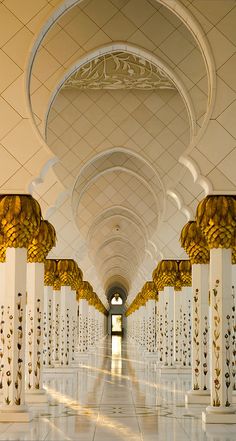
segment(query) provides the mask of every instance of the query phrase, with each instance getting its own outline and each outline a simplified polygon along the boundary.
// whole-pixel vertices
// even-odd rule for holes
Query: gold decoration
[[[30,195],[7,195],[0,198],[0,211],[1,227],[4,237],[6,247],[22,248],[28,248],[29,244],[34,236],[38,234],[41,221],[41,209],[39,203]]]
[[[207,241],[209,248],[232,248],[235,244],[234,233],[236,225],[236,199],[232,196],[225,196],[215,195],[206,197],[198,204],[196,218],[197,224],[201,229]]]
[[[28,252],[28,262],[36,262],[41,263],[45,262],[46,256],[50,251],[56,244],[56,232],[52,224],[46,220],[42,220],[37,235],[34,237],[29,245]]]
[[[54,281],[53,290],[56,291],[60,291],[61,287],[61,282],[58,276],[57,275]]]
[[[158,291],[162,289],[166,286],[173,286],[175,285],[175,281],[177,277],[178,273],[178,264],[176,260],[162,260],[158,265],[156,271],[156,276],[155,283],[158,289]]]
[[[5,243],[4,236],[0,231],[0,263],[4,263],[6,258],[6,248]]]
[[[177,292],[182,290],[182,282],[180,277],[178,275],[175,281],[174,290],[175,291]]]
[[[60,280],[61,286],[74,286],[75,282],[75,275],[77,271],[78,266],[76,262],[72,259],[62,259],[58,260],[57,265],[58,276]]]
[[[78,266],[76,262],[76,264],[74,274],[73,281],[71,285],[71,289],[76,291],[78,290],[83,279],[83,275],[82,271]]]
[[[236,247],[232,248],[232,264],[236,264],[236,248],[234,248]]]
[[[157,292],[155,283],[153,281],[149,281],[145,283],[142,289],[142,294],[145,298],[147,300],[152,299],[157,301],[158,299],[158,292]]]
[[[192,284],[192,269],[190,260],[182,260],[180,261],[179,262],[179,270],[180,278],[182,286],[191,286]]]
[[[77,300],[84,299],[86,299],[88,301],[91,295],[92,292],[93,294],[93,289],[91,285],[88,281],[84,281],[79,285],[79,289],[77,291]]]
[[[181,245],[189,256],[192,264],[205,264],[209,263],[210,255],[208,245],[204,236],[201,230],[197,225],[196,221],[189,221],[183,228],[181,232],[180,241]]]
[[[44,269],[45,267],[44,274],[44,282],[45,286],[53,286],[56,278],[57,265],[56,260],[51,259],[47,259],[45,260]]]

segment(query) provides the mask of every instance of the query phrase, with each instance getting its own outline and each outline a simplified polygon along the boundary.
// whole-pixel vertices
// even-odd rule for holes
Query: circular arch
[[[55,100],[66,81],[77,71],[89,62],[102,56],[120,51],[144,58],[147,61],[153,64],[165,73],[167,77],[173,84],[182,98],[186,108],[189,120],[190,132],[190,139],[192,139],[196,132],[196,122],[194,106],[193,106],[191,98],[182,81],[175,72],[171,70],[165,62],[152,53],[145,49],[139,47],[133,44],[120,42],[112,42],[112,44],[107,44],[89,52],[72,65],[62,77],[60,81],[58,82],[56,87],[51,94],[48,102],[48,106],[44,116],[44,128],[43,137],[46,139],[47,124],[50,111]]]
[[[181,20],[196,41],[196,43],[200,50],[203,58],[206,69],[208,80],[208,109],[205,115],[204,121],[198,135],[200,137],[205,130],[207,122],[210,118],[213,108],[215,96],[216,81],[215,64],[211,49],[203,30],[198,22],[187,8],[177,0],[156,0],[160,4],[168,9]],[[62,2],[60,6],[55,8],[54,12],[49,15],[47,21],[35,37],[31,47],[30,54],[24,80],[25,84],[28,111],[31,119],[34,123],[35,128],[43,141],[45,142],[35,122],[30,92],[32,73],[34,62],[38,51],[45,37],[56,22],[73,7],[80,4],[84,0],[67,0],[66,2]]]
[[[147,231],[146,226],[140,217],[139,217],[131,210],[126,207],[120,205],[116,205],[111,208],[106,209],[94,218],[94,220],[89,229],[88,234],[86,239],[90,242],[95,234],[97,228],[104,222],[108,219],[111,219],[118,216],[128,221],[134,225],[143,237],[145,244],[145,248],[149,247],[148,246],[148,235]]]
[[[128,244],[133,250],[137,260],[138,264],[140,265],[142,261],[142,259],[134,245],[127,239],[127,237],[119,235],[113,238],[111,238],[107,240],[100,246],[96,252],[95,257],[94,255],[95,260],[97,259],[99,255],[105,247],[112,243],[117,242],[123,242]]]
[[[107,299],[110,305],[112,299],[116,293],[118,293],[122,299],[124,304],[126,302],[127,296],[128,294],[126,288],[121,285],[117,284],[118,285],[114,285],[108,288],[106,292]]]

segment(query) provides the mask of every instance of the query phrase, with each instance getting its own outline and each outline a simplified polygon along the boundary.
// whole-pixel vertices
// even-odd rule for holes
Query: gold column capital
[[[4,236],[0,230],[0,263],[4,263],[6,259],[6,248]]]
[[[47,255],[50,251],[56,244],[56,233],[55,229],[51,223],[46,220],[42,220],[37,235],[34,236],[31,241],[28,248],[27,257],[28,262],[40,263],[44,263]]]
[[[0,199],[0,216],[1,230],[4,236],[4,240],[6,248],[8,247],[21,248],[28,248],[29,245],[33,237],[37,235],[39,230],[42,216],[40,205],[31,195],[21,194],[10,194],[8,195],[2,195]]]
[[[217,248],[223,248],[227,249],[235,247],[235,235],[234,233],[236,225],[236,199],[234,196],[226,195],[208,195],[198,205],[196,215],[196,220],[197,224],[201,229],[210,249]]]
[[[209,263],[210,256],[209,249],[206,239],[196,221],[190,221],[185,224],[181,231],[180,240],[181,245],[184,249],[188,255],[192,264],[205,264]]]
[[[47,286],[53,286],[56,278],[57,266],[56,260],[52,259],[46,259],[44,263],[44,285]]]
[[[179,274],[181,282],[182,287],[192,286],[192,268],[190,260],[180,260],[178,265],[179,267]]]

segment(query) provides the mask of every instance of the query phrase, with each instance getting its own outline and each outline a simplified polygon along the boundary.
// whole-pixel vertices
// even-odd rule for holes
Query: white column
[[[70,304],[69,309],[70,307],[70,312],[69,341],[69,365],[71,365],[75,360],[75,353],[77,350],[77,343],[78,345],[77,336],[77,319],[78,303],[76,299],[76,291],[72,290],[71,292],[70,299]]]
[[[156,301],[153,299],[149,299],[146,304],[147,324],[147,332],[146,330],[147,336],[147,352],[151,354],[154,354],[156,350],[156,319],[155,315],[156,311]]]
[[[61,286],[61,291],[60,298],[61,296],[60,307],[60,313],[59,318],[60,316],[59,337],[59,364],[62,366],[68,366],[69,362],[69,335],[70,319],[69,314],[70,312],[69,303],[70,305],[71,287],[69,286]]]
[[[80,299],[79,302],[79,340],[78,349],[79,353],[86,353],[88,349],[88,303],[86,299]]]
[[[164,290],[164,318],[163,316],[164,326],[164,366],[171,367],[173,366],[173,338],[174,331],[173,327],[174,319],[174,291],[173,287],[165,287]]]
[[[233,393],[235,396],[236,392],[236,266],[234,263],[232,266],[232,365],[233,385]]]
[[[53,291],[52,286],[44,286],[44,328],[43,351],[43,365],[46,367],[51,367],[52,365],[52,360],[53,344],[52,337],[53,315]]]
[[[157,333],[158,331],[158,349],[157,347],[158,355],[158,364],[160,367],[163,366],[164,362],[164,312],[165,298],[164,291],[159,291],[159,327]]]
[[[47,402],[47,396],[42,386],[43,342],[43,326],[44,292],[44,263],[27,263],[27,297],[26,320],[27,339],[26,340],[26,379],[27,401],[32,402]]]
[[[61,291],[59,290],[55,290],[54,288],[53,293],[53,316],[52,323],[53,321],[52,328],[52,340],[53,344],[52,359],[53,365],[58,365],[59,363],[59,343],[60,327],[61,295]]]
[[[0,393],[2,392],[3,384],[3,349],[4,337],[3,333],[4,317],[4,299],[6,287],[5,285],[6,281],[6,267],[5,263],[0,263],[0,314]]]
[[[209,291],[209,264],[192,264],[192,287],[193,291],[192,312],[192,389],[186,394],[186,403],[206,403],[210,394],[209,387],[209,346],[208,342],[209,328],[209,307],[208,303]]]
[[[6,253],[6,279],[5,292],[3,304],[3,318],[4,316],[3,331],[4,340],[3,349],[3,404],[0,409],[0,421],[22,421],[26,422],[31,420],[31,416],[25,405],[25,324],[26,302],[26,276],[27,254],[27,249],[23,248],[7,248]]]
[[[217,248],[210,250],[210,290],[211,312],[211,336],[210,347],[212,360],[211,373],[211,406],[208,406],[205,413],[203,413],[203,421],[207,423],[236,423],[236,419],[235,408],[232,407],[232,351],[231,344],[232,292],[232,274],[231,257],[232,253],[231,249]]]
[[[92,305],[88,302],[88,306],[87,321],[88,319],[87,324],[88,322],[87,328],[88,350],[89,352],[92,348],[93,334],[93,309],[94,309]]]
[[[180,316],[181,306],[182,294],[182,290],[175,290],[174,295],[174,365],[178,368],[181,364],[180,352],[181,350],[181,339],[182,337],[180,331]]]
[[[142,305],[139,309],[140,319],[140,348],[143,352],[145,350],[146,334],[146,306]]]
[[[190,298],[191,288],[187,287],[183,287],[182,290],[182,309],[183,313],[182,336],[182,366],[185,367],[190,367],[191,365],[191,327],[189,322],[190,320],[190,313],[191,309]]]

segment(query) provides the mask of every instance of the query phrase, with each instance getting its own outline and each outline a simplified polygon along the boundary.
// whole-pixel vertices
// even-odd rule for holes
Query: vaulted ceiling
[[[235,106],[235,24],[236,9],[235,0],[214,0],[212,9],[212,0],[99,0],[36,1],[22,0],[26,8],[19,8],[18,0],[6,0],[0,3],[0,21],[4,27],[0,41],[3,64],[0,110],[3,114],[4,129],[0,129],[0,139],[8,171],[2,170],[2,192],[29,190],[40,201],[45,215],[57,228],[58,242],[50,257],[71,257],[76,259],[83,272],[103,301],[111,286],[119,286],[127,290],[129,303],[150,276],[160,258],[174,258],[187,257],[179,245],[179,233],[185,222],[193,217],[197,202],[210,192],[235,192],[236,180],[232,164],[236,157]],[[6,153],[15,158],[12,163]]]

